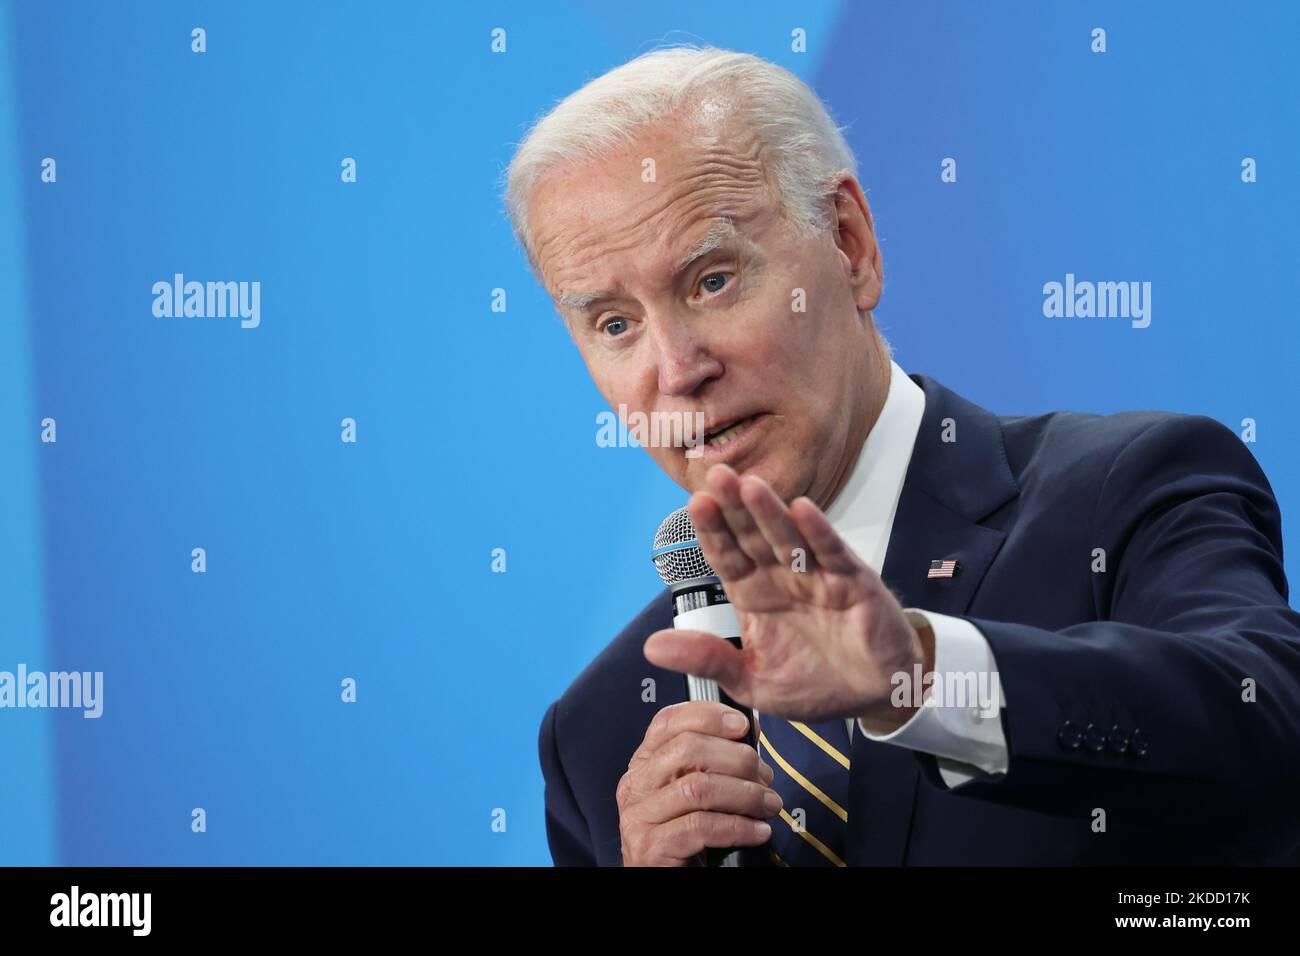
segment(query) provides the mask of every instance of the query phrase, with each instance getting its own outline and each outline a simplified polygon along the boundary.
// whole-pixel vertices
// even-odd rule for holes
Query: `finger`
[[[710,493],[695,493],[687,503],[687,508],[695,528],[696,536],[707,560],[719,578],[725,583],[742,579],[752,573],[756,566],[740,547],[723,516],[721,506]]]
[[[654,840],[664,853],[676,859],[688,859],[706,848],[726,848],[736,846],[758,846],[767,842],[772,832],[770,824],[746,816],[708,811],[698,811],[658,826],[654,832]]]
[[[777,563],[770,544],[740,496],[740,479],[734,470],[724,464],[718,464],[711,468],[706,476],[706,485],[721,507],[723,517],[742,551],[759,567],[766,567]]]
[[[851,550],[820,509],[809,498],[801,497],[791,503],[789,513],[798,530],[809,544],[818,564],[824,569],[833,573],[846,574],[855,573],[865,566],[861,559]]]
[[[810,549],[791,518],[788,509],[768,483],[759,477],[750,475],[740,481],[740,495],[778,563],[790,567],[797,550],[810,557]]]
[[[643,648],[644,655],[650,663],[663,668],[699,677],[712,679],[729,688],[741,686],[744,678],[744,652],[717,635],[706,632],[681,629],[666,629],[654,633],[647,640]]]
[[[778,814],[781,807],[779,793],[762,784],[720,774],[697,771],[671,781],[648,796],[637,805],[636,814],[640,820],[653,824],[665,823],[697,811],[707,811],[740,814],[757,819],[767,819]]]
[[[743,737],[749,727],[750,718],[735,708],[717,701],[701,701],[680,702],[660,709],[651,721],[637,754],[646,757],[659,749],[670,739],[680,733],[692,731],[733,740]],[[714,640],[725,643],[715,636]],[[735,722],[728,724],[728,718]]]
[[[693,731],[685,731],[675,736],[658,749],[637,771],[636,787],[648,791],[660,789],[675,779],[696,771],[713,773],[769,786],[775,772],[759,755],[756,749],[745,743]]]

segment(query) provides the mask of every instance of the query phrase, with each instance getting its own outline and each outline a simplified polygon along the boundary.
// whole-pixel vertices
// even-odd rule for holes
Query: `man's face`
[[[688,423],[701,411],[710,440],[701,448],[649,447],[648,451],[671,478],[689,491],[701,490],[707,470],[718,461],[765,479],[786,502],[805,494],[824,507],[842,486],[883,399],[889,365],[870,319],[858,314],[873,309],[880,294],[879,255],[864,198],[851,176],[836,203],[839,225],[813,238],[800,238],[784,216],[766,170],[773,157],[733,121],[723,121],[714,133],[675,119],[645,132],[626,149],[595,163],[566,168],[542,181],[532,194],[529,210],[539,268],[599,390],[614,410],[681,416]],[[654,160],[654,182],[643,182],[644,160]]]

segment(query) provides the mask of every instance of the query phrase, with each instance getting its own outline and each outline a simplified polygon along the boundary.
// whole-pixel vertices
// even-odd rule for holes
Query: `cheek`
[[[769,317],[742,344],[747,363],[757,374],[762,383],[781,397],[794,399],[796,403],[813,388],[817,380],[816,339],[815,330],[802,313],[791,313],[788,306],[785,310]]]
[[[612,412],[623,422],[623,426],[632,434],[634,430],[627,422],[628,417],[636,413],[649,416],[658,411],[657,404],[659,398],[654,377],[646,374],[644,367],[634,362],[623,363],[613,362],[599,368],[594,362],[589,361],[587,365],[592,381]],[[658,462],[663,450],[647,448],[647,450]],[[668,463],[665,459],[661,463],[666,467]]]
[[[764,310],[762,342],[767,356],[777,368],[794,370],[797,377],[814,370],[815,358],[825,334],[824,325],[829,311],[822,285],[813,277],[801,273],[797,276],[781,279]],[[798,295],[794,290],[803,290]]]
[[[593,347],[583,352],[584,361],[593,384],[615,411],[621,403],[626,405],[630,411],[647,410],[641,388],[642,378],[639,367],[635,362],[631,363],[615,361],[615,356]]]
[[[792,311],[790,299],[777,295],[762,304],[749,307],[740,319],[734,323],[734,333],[728,337],[727,348],[732,364],[749,370],[756,375],[759,381],[770,387],[782,387],[789,384],[795,371],[800,368],[802,355],[807,347],[807,331],[799,320],[804,316]]]

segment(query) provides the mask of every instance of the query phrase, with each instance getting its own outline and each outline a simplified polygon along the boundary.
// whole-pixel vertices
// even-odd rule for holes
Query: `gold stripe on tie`
[[[769,849],[769,853],[774,863],[780,866],[789,868],[790,865],[785,861],[773,850]]]
[[[850,759],[842,753],[804,723],[796,721],[788,721],[789,724],[801,733],[840,764],[846,770],[850,769]]]
[[[799,829],[791,815],[783,808],[780,812],[780,817],[789,824],[792,830],[802,837],[837,867],[846,867],[846,863],[827,846],[805,829]]]
[[[847,812],[823,791],[801,774],[773,749],[769,741],[764,733],[760,733],[760,743],[771,755],[787,774],[843,821],[847,824]]]

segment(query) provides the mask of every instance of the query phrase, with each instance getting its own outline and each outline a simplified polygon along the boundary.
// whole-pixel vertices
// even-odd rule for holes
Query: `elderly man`
[[[648,453],[684,489],[702,547],[738,614],[742,648],[705,633],[673,629],[669,592],[660,592],[547,710],[539,735],[549,841],[556,864],[699,864],[706,848],[760,847],[772,863],[793,865],[1288,862],[1299,861],[1300,617],[1287,606],[1277,503],[1253,457],[1231,431],[1207,418],[1157,413],[999,417],[895,363],[871,316],[884,286],[881,253],[851,151],[814,92],[786,70],[744,53],[676,47],[647,54],[590,82],[538,121],[508,169],[507,209],[534,271],[555,302],[597,386],[611,405],[651,414],[704,415],[704,446],[651,446]],[[687,701],[683,672],[713,678],[748,714],[719,702]],[[951,674],[978,677],[981,702],[950,700]],[[758,722],[758,752],[744,743],[750,716]],[[657,700],[642,699],[644,678],[656,678]]]

